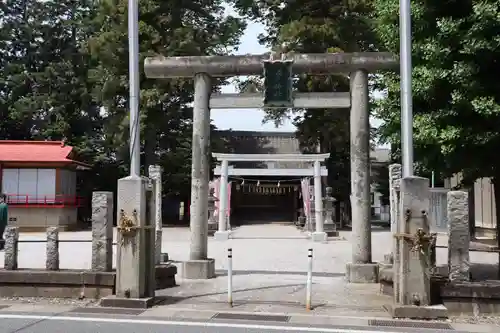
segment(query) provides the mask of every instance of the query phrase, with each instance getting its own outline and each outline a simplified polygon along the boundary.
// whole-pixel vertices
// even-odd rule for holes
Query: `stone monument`
[[[447,317],[447,312],[443,305],[431,305],[431,279],[433,271],[433,267],[431,251],[435,242],[436,235],[430,233],[430,226],[428,218],[430,193],[428,179],[420,177],[406,177],[401,179],[400,186],[400,210],[397,233],[393,235],[399,240],[394,259],[394,297],[395,303],[385,307],[393,317],[404,318],[434,319]]]
[[[334,221],[334,203],[336,200],[332,195],[333,191],[332,187],[326,187],[326,194],[324,198],[325,215],[324,222],[324,229],[328,236],[329,237],[338,237],[339,233],[338,234],[337,228],[336,221]]]
[[[469,217],[468,200],[468,192],[464,191],[451,191],[447,193],[447,206],[448,226],[449,230],[448,237],[448,255],[449,281],[458,281],[465,282],[470,281],[470,259],[469,255],[470,247]]]
[[[101,299],[101,306],[146,308],[152,306],[154,302],[155,278],[155,253],[154,249],[155,237],[154,215],[151,202],[155,199],[153,194],[154,184],[146,177],[132,175],[118,180],[117,225],[118,235],[117,239],[116,296]]]

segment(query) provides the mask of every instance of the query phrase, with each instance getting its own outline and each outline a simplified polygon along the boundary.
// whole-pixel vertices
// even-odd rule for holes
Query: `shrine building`
[[[223,138],[224,147],[217,151],[221,155],[228,156],[239,156],[248,155],[255,156],[256,160],[250,161],[238,159],[229,163],[228,169],[227,212],[232,225],[257,223],[288,222],[296,222],[304,205],[303,196],[312,197],[313,172],[314,162],[297,160],[277,161],[270,160],[258,161],[260,155],[263,159],[268,156],[300,156],[303,152],[300,147],[299,141],[294,132],[269,132],[235,131],[216,131],[214,135]],[[215,195],[220,197],[219,184],[221,173],[221,164],[214,168],[214,179],[211,183],[214,189]],[[321,165],[322,187],[326,187],[327,168]],[[217,158],[219,154],[213,154]],[[324,156],[321,161],[325,160]],[[307,187],[303,186],[307,183]]]
[[[59,226],[62,230],[73,229],[77,224],[77,211],[83,201],[77,194],[77,171],[82,170],[88,170],[90,166],[76,160],[74,149],[61,141],[21,141],[1,140],[0,145],[0,184],[2,193],[6,195],[9,206],[9,225],[19,227],[24,230],[43,230],[49,226]]]

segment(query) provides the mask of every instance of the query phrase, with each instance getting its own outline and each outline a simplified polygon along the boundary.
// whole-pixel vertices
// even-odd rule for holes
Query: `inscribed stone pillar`
[[[59,231],[58,227],[48,227],[46,233],[47,240],[46,245],[46,270],[59,270]]]
[[[432,239],[430,233],[428,217],[430,197],[429,182],[428,178],[416,177],[406,177],[401,179],[400,188],[400,208],[401,214],[398,227],[400,240],[398,249],[400,260],[394,262],[394,269],[398,272],[397,279],[394,279],[394,291],[400,293],[394,297],[400,305],[416,305],[423,306],[430,305],[430,254]]]
[[[349,282],[358,282],[362,283],[371,282],[377,282],[378,278],[378,265],[372,263],[371,242],[371,211],[370,188],[370,145],[369,104],[368,81],[368,73],[364,70],[359,70],[351,73],[350,80],[351,103],[350,124],[350,151],[351,181],[352,241],[352,262],[346,265],[346,277]]]
[[[464,191],[451,191],[447,193],[447,212],[449,233],[448,244],[448,257],[449,277],[450,281],[470,281],[470,261],[469,254],[470,242],[469,223],[468,192]]]
[[[389,194],[390,216],[390,222],[391,234],[393,235],[398,233],[398,225],[400,216],[399,213],[400,184],[400,182],[402,175],[402,168],[400,164],[391,164],[389,167]],[[384,262],[391,265],[395,262],[399,262],[399,251],[397,251],[399,242],[399,238],[393,236],[393,244],[392,249],[390,253],[385,255],[385,258]],[[394,276],[393,280],[397,279],[398,272],[394,270]],[[395,290],[393,295],[399,295],[399,291]],[[395,288],[399,286],[399,284],[395,284]]]
[[[399,206],[399,192],[400,180],[402,176],[402,168],[401,164],[391,164],[389,167],[389,188],[390,210],[390,214],[391,232],[393,233],[397,232],[398,221],[399,215],[398,216]]]
[[[318,242],[323,242],[327,241],[327,235],[324,230],[323,211],[323,200],[322,191],[321,172],[321,168],[320,161],[314,161],[314,204],[315,230],[312,234],[312,240]]]
[[[4,245],[4,270],[18,270],[18,249],[19,231],[19,227],[11,227],[7,226],[4,232],[5,247]]]
[[[118,228],[117,246],[116,289],[116,294],[118,298],[130,298],[135,299],[150,298],[155,295],[150,293],[152,284],[154,285],[154,248],[154,243],[147,240],[154,229],[152,219],[148,219],[146,210],[149,209],[146,191],[151,187],[147,178],[133,175],[118,180],[117,224]]]
[[[195,74],[194,81],[193,124],[192,143],[192,160],[190,225],[191,237],[189,261],[183,263],[183,276],[187,279],[202,279],[213,278],[215,275],[215,263],[213,259],[207,258],[208,238],[208,225],[207,221],[208,215],[209,175],[210,153],[210,111],[209,104],[212,87],[210,75],[203,73]]]
[[[112,271],[113,249],[112,245],[113,241],[113,208],[114,210],[113,196],[113,192],[93,192],[92,197],[92,258],[91,269],[95,271]]]
[[[162,250],[162,226],[163,228],[162,219],[162,167],[158,165],[150,165],[148,172],[150,178],[154,183],[154,191],[153,195],[155,199],[155,205],[153,213],[154,218],[155,232],[155,263],[158,264],[161,262]]]
[[[400,251],[398,250],[400,241],[399,237],[394,237],[398,232],[400,216],[400,185],[402,174],[402,168],[401,164],[391,164],[389,167],[389,193],[391,234],[393,235],[393,240],[392,252],[386,255],[385,262],[393,265],[393,282],[399,279],[399,272],[395,267],[400,267]],[[399,283],[393,283],[395,302],[399,302],[399,297],[400,293],[398,289],[400,285]]]

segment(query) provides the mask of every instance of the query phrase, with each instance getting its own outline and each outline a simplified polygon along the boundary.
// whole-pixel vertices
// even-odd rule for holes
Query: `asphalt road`
[[[315,327],[300,325],[275,323],[210,321],[172,321],[150,318],[98,316],[55,316],[32,313],[13,313],[11,314],[0,314],[0,333],[117,333],[200,333],[273,333],[277,332],[298,333],[379,333],[383,332],[412,333],[445,333],[451,330],[428,330],[419,328],[415,329],[406,328],[402,329],[391,329],[368,327],[333,326],[325,327]],[[450,332],[458,333],[458,331]]]

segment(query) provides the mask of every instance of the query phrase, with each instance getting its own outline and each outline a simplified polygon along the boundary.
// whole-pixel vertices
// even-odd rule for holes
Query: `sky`
[[[284,132],[295,131],[295,126],[287,118],[280,127],[276,128],[273,122],[262,124],[262,121],[265,115],[264,111],[257,109],[211,109],[211,116],[213,123],[218,129],[227,130],[227,129],[253,131],[273,131]],[[258,43],[258,35],[265,32],[265,26],[261,24],[252,22],[247,22],[247,28],[241,40],[240,45],[236,54],[263,54],[269,50]],[[236,93],[237,91],[234,85],[222,86],[222,93]],[[231,8],[226,8],[226,14],[236,15]]]
[[[290,119],[284,119],[283,124],[276,128],[273,122],[261,123],[265,115],[264,111],[257,109],[211,109],[211,116],[213,123],[218,129],[225,130],[229,129],[251,131],[267,131],[284,132],[295,131],[296,127],[292,123]],[[258,43],[258,35],[265,32],[265,26],[259,23],[247,22],[247,27],[236,54],[263,54],[269,50]],[[228,85],[221,88],[223,93],[237,93],[235,85]],[[370,119],[372,126],[378,126],[380,121],[372,118]],[[226,14],[236,15],[232,8],[227,7]]]

